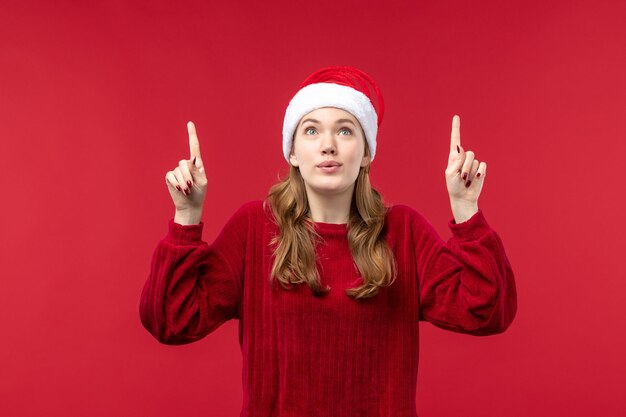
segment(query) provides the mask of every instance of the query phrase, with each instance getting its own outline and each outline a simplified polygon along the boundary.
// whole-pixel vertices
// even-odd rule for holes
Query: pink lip
[[[323,172],[330,173],[337,171],[340,167],[339,165],[335,165],[333,166],[318,166]]]
[[[334,166],[338,166],[342,165],[335,161],[325,161],[318,165],[318,167],[328,167]]]

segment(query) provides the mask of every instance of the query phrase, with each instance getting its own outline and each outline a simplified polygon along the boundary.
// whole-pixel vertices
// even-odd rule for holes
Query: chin
[[[338,194],[346,191],[350,187],[343,184],[338,183],[336,184],[318,184],[311,187],[315,192],[322,194]]]

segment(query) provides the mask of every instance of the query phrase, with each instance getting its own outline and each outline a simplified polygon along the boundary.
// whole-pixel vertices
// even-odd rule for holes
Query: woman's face
[[[360,169],[369,163],[369,157],[365,157],[365,139],[362,128],[356,118],[349,112],[333,107],[325,107],[314,110],[302,117],[296,129],[290,158],[290,162],[293,166],[298,167],[303,178],[308,192],[314,192],[327,195],[349,193],[351,194]],[[319,165],[327,161],[334,161],[340,165],[330,168],[323,168]]]

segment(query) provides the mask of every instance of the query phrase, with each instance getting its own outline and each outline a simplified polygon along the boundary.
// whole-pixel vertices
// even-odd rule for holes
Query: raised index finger
[[[199,141],[196,132],[195,126],[193,122],[189,121],[187,125],[189,137],[190,155],[190,159],[193,159],[195,157],[200,157],[200,150]]]
[[[460,118],[457,114],[453,116],[452,125],[451,135],[450,152],[452,153],[457,151],[457,146],[460,146]]]

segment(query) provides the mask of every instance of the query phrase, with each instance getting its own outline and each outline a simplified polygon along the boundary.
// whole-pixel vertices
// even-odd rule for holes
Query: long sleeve
[[[152,257],[150,273],[142,291],[140,301],[140,317],[143,325],[156,339],[165,344],[184,344],[198,340],[212,332],[227,320],[239,317],[246,248],[245,241],[248,225],[248,220],[244,205],[232,215],[211,246],[201,240],[204,223],[184,226],[176,223],[171,219],[168,224],[168,233],[157,245]]]
[[[511,324],[515,316],[517,308],[517,296],[513,271],[505,253],[501,239],[486,221],[481,209],[464,223],[456,224],[453,219],[448,223],[453,235],[448,241],[444,242],[429,222],[420,215],[414,217],[412,230],[419,249],[416,254],[419,284],[420,320],[428,321],[441,328],[457,332],[478,335],[488,335],[504,332]]]

